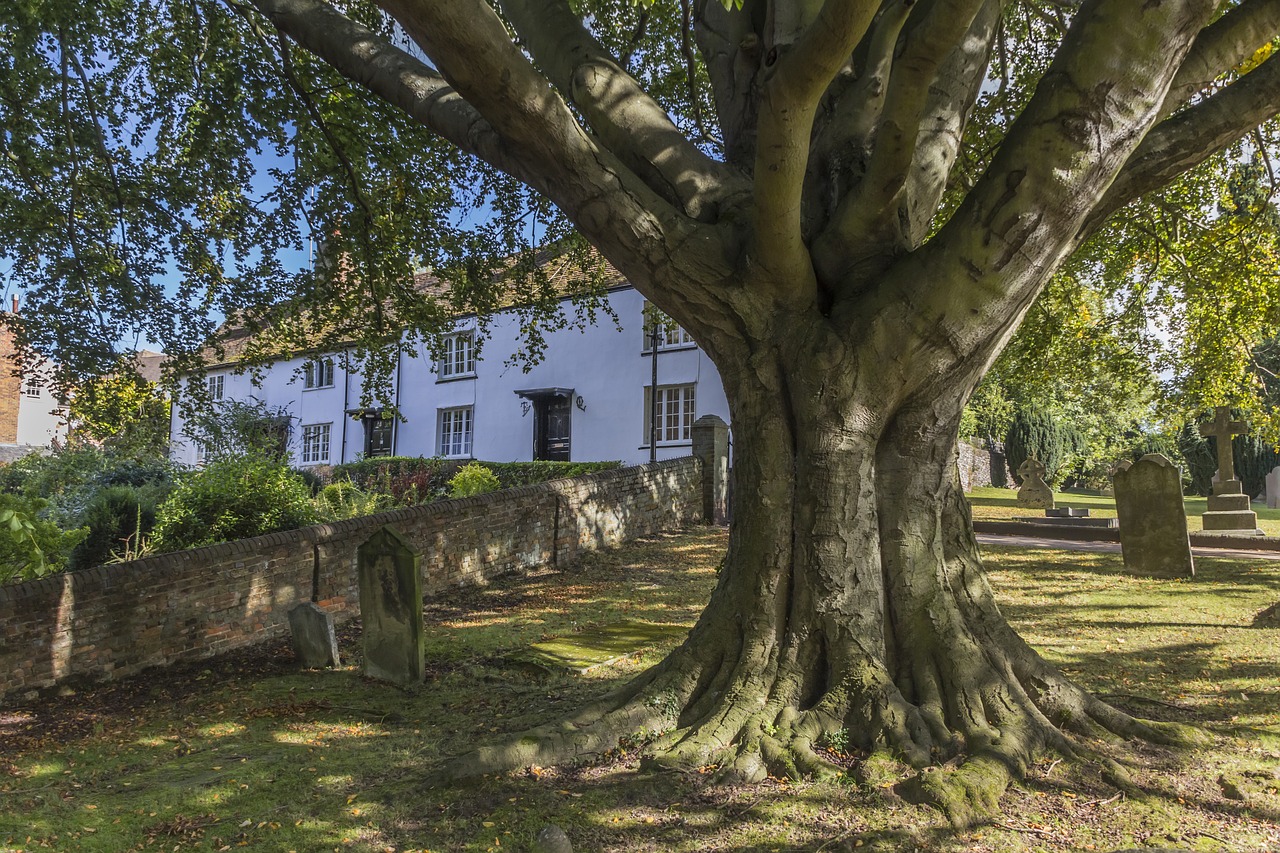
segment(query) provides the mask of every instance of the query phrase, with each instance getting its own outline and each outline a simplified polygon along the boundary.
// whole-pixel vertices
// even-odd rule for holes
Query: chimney
[[[18,310],[19,301],[18,297],[15,293],[12,297],[12,313],[17,314]]]

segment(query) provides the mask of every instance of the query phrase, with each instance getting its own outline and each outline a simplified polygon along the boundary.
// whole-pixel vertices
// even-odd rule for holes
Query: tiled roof
[[[253,344],[260,343],[261,331],[255,331],[239,320],[227,320],[214,334],[221,346],[221,355],[216,346],[210,345],[202,351],[201,358],[206,365],[213,367],[245,361]],[[567,295],[581,269],[574,258],[565,253],[553,253],[544,251],[539,259],[541,273],[545,275],[553,292]],[[428,269],[414,275],[414,289],[425,296],[447,302],[452,293],[452,284]],[[601,258],[602,287],[607,290],[627,286],[627,279],[607,261]],[[497,301],[496,310],[514,307],[527,301],[517,281],[513,279],[506,292],[506,297]],[[500,278],[519,263],[519,258],[511,258],[500,265],[502,271],[493,277]],[[307,351],[305,347],[274,352],[274,358],[285,358]],[[458,311],[457,317],[467,317],[471,311]],[[267,330],[272,326],[269,322],[259,324]],[[321,347],[321,341],[316,341],[316,348]]]

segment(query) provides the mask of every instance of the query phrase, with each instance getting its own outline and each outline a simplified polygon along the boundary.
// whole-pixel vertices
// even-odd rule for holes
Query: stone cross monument
[[[1199,424],[1200,435],[1215,438],[1218,466],[1218,480],[1213,486],[1213,493],[1208,500],[1208,509],[1202,517],[1203,530],[1220,531],[1246,531],[1250,533],[1258,533],[1256,513],[1250,509],[1250,497],[1243,493],[1240,480],[1235,478],[1232,445],[1232,438],[1236,435],[1247,434],[1249,427],[1244,421],[1231,421],[1228,406],[1216,407],[1213,421]]]
[[[1052,491],[1043,479],[1047,471],[1046,466],[1034,457],[1029,457],[1020,465],[1017,473],[1023,478],[1023,483],[1017,494],[1017,506],[1024,507],[1053,509],[1055,504]]]

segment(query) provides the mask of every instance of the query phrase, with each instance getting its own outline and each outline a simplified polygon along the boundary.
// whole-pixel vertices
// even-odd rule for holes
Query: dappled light
[[[714,785],[715,765],[671,773],[645,764],[644,748],[658,732],[636,730],[609,749],[557,767],[534,766],[453,786],[423,781],[458,752],[556,719],[629,680],[662,658],[676,641],[662,639],[582,676],[519,668],[508,656],[547,636],[574,637],[587,628],[632,619],[691,623],[711,589],[725,547],[724,531],[706,529],[649,538],[624,550],[593,553],[569,568],[501,579],[427,600],[428,682],[407,690],[361,677],[358,621],[339,626],[344,668],[299,672],[287,644],[274,644],[149,678],[135,679],[3,712],[0,773],[0,844],[17,849],[218,849],[386,851],[524,850],[544,825],[554,822],[584,851],[903,850],[1115,849],[1121,846],[1182,846],[1220,839],[1240,850],[1280,846],[1280,782],[1269,771],[1280,759],[1280,628],[1253,628],[1253,614],[1280,597],[1280,563],[1207,560],[1194,583],[1127,577],[1117,555],[987,547],[986,556],[1002,611],[1045,657],[1080,683],[1138,717],[1206,726],[1214,746],[1194,753],[1138,744],[1105,747],[1146,795],[1140,802],[1114,786],[1096,766],[1072,764],[1051,753],[1040,755],[999,801],[1000,813],[967,829],[953,830],[934,809],[907,804],[894,791],[909,771],[833,739],[822,745],[847,771],[831,783],[770,776],[755,784]]]

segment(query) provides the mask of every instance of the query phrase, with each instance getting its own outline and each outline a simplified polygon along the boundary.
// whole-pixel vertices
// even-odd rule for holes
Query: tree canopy
[[[1101,732],[1166,741],[1176,734],[1108,707],[1049,665],[1009,629],[986,582],[953,462],[963,406],[1045,288],[1093,336],[1095,314],[1122,329],[1111,341],[1146,339],[1200,368],[1175,377],[1189,398],[1208,404],[1238,393],[1257,338],[1275,324],[1273,201],[1258,180],[1272,162],[1280,97],[1280,5],[1271,0],[739,0],[684,0],[635,6],[610,0],[383,0],[377,5],[319,0],[118,0],[88,8],[63,0],[31,1],[1,10],[0,242],[29,307],[19,328],[31,345],[71,365],[101,360],[132,323],[176,354],[194,353],[211,331],[210,308],[266,334],[272,346],[348,341],[364,356],[408,328],[410,341],[458,309],[492,310],[514,280],[532,330],[563,287],[538,263],[540,246],[580,259],[575,294],[599,288],[602,257],[692,335],[718,366],[733,418],[737,506],[719,586],[685,644],[645,676],[569,719],[459,760],[452,772],[478,773],[602,752],[638,729],[657,733],[646,749],[658,762],[716,767],[728,779],[833,771],[816,746],[833,736],[917,768],[946,763],[899,786],[962,819],[971,806],[987,807],[1040,748],[1090,755]],[[293,274],[280,252],[312,241],[315,269]],[[445,288],[418,288],[413,274],[428,267]],[[1098,347],[1098,358],[1124,360],[1124,347]]]

